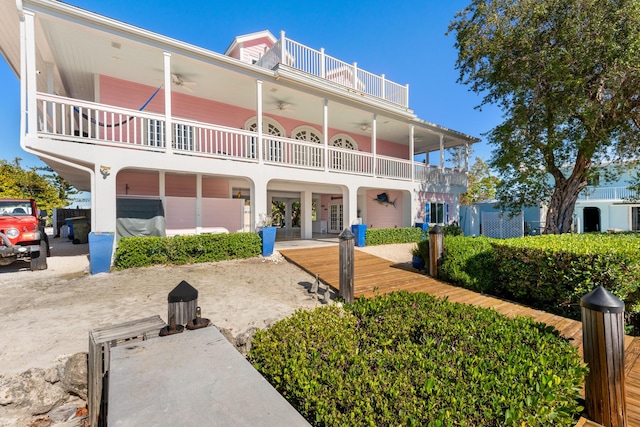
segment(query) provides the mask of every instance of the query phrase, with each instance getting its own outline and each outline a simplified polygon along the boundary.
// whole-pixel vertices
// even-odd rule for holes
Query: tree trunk
[[[586,173],[588,169],[587,163],[582,165],[576,164],[576,168],[582,169],[579,171],[574,169],[574,173],[569,178],[560,180],[556,179],[556,183],[553,194],[551,198],[547,213],[544,234],[560,234],[567,233],[572,231],[573,216],[577,199],[580,192],[587,186]]]

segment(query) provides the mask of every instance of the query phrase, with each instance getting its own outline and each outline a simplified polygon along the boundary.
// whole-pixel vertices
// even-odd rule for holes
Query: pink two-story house
[[[300,215],[296,238],[310,238],[316,233],[336,233],[358,220],[372,228],[410,226],[415,222],[443,223],[457,219],[459,194],[467,190],[466,159],[454,169],[444,168],[444,151],[450,147],[461,147],[463,152],[478,139],[419,119],[409,107],[409,88],[334,57],[290,40],[282,31],[277,39],[268,30],[236,37],[222,55],[56,1],[47,0],[0,1],[0,51],[21,81],[21,147],[36,155],[77,188],[91,193],[92,230],[122,235],[169,234],[253,230],[274,201],[283,201],[289,214],[295,201],[300,203]],[[415,156],[439,151],[439,164],[433,165],[415,161]],[[290,214],[284,227],[291,229]]]

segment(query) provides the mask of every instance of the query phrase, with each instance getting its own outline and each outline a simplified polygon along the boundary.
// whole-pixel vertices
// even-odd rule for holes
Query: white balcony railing
[[[37,97],[38,113],[38,131],[40,135],[53,139],[151,151],[166,151],[166,123],[164,115],[115,107],[57,96],[39,93]],[[442,169],[408,160],[384,156],[330,146],[326,148],[328,162],[325,166],[325,148],[322,144],[263,134],[262,143],[262,160],[265,164],[384,178],[408,181],[412,180],[438,184],[467,186],[466,173],[447,169]],[[175,154],[228,159],[255,163],[259,162],[258,137],[256,132],[244,130],[179,118],[172,118],[172,150]]]
[[[281,32],[281,37],[260,59],[256,64],[265,68],[273,69],[277,64],[281,63],[296,69],[358,91],[393,103],[405,108],[409,106],[408,99],[408,85],[401,85],[386,79],[384,75],[376,75],[358,68],[357,63],[350,64],[325,54],[324,49],[316,50],[286,38],[284,32]]]
[[[600,200],[609,201],[614,200],[621,201],[627,199],[634,199],[638,197],[637,193],[627,187],[593,187],[589,186],[582,191],[578,196],[578,200],[585,201],[593,201]]]

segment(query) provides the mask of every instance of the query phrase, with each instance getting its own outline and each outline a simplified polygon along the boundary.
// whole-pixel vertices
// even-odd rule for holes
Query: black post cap
[[[340,233],[338,237],[339,237],[340,240],[353,240],[355,236],[354,235],[351,230],[347,227]]]
[[[619,313],[624,312],[624,302],[619,299],[614,295],[601,286],[582,297],[580,301],[580,306],[591,310],[600,312]]]
[[[443,234],[444,232],[441,226],[439,225],[435,225],[429,232],[429,234]]]
[[[168,294],[168,303],[183,302],[188,302],[196,300],[198,297],[198,291],[188,283],[183,280]]]

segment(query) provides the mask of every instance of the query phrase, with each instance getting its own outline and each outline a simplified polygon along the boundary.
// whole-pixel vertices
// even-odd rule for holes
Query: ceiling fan
[[[293,112],[296,110],[292,107],[295,105],[291,103],[284,100],[278,99],[274,99],[272,103],[274,105],[274,109],[280,112]]]
[[[365,122],[361,122],[359,123],[354,123],[352,124],[356,125],[359,130],[366,133],[371,133],[372,129],[372,127],[370,123]]]
[[[182,87],[189,92],[193,93],[195,91],[190,87],[197,85],[197,82],[185,80],[182,75],[174,73],[172,73],[171,76],[172,81],[173,85],[177,86]]]

